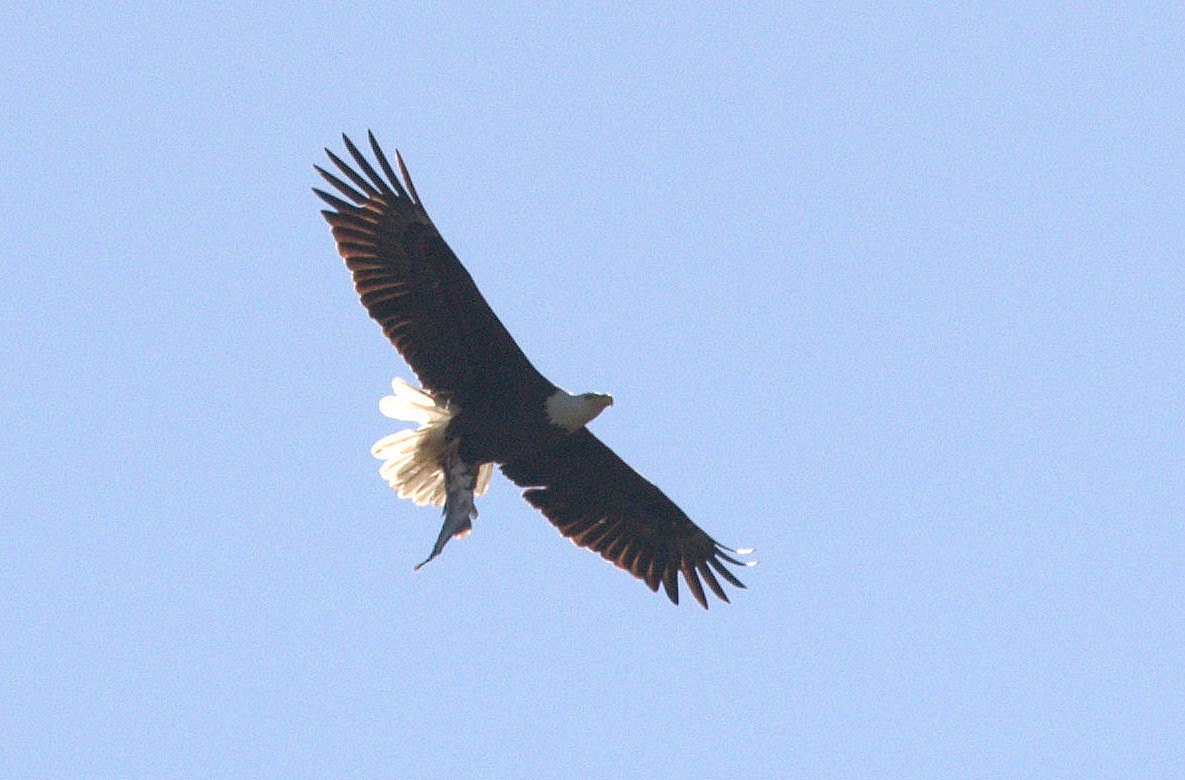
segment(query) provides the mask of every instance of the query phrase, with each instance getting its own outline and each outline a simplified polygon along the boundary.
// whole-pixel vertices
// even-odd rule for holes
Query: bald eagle
[[[439,555],[450,538],[467,535],[477,514],[473,498],[487,489],[493,465],[524,490],[522,496],[576,545],[590,549],[641,580],[654,592],[661,583],[671,601],[678,604],[680,572],[695,599],[707,609],[701,578],[718,598],[729,601],[716,575],[739,588],[745,587],[723,564],[753,565],[734,558],[752,551],[724,548],[697,526],[662,491],[642,477],[585,427],[614,400],[601,393],[572,394],[551,383],[532,365],[482,296],[472,279],[430,220],[397,151],[398,177],[371,132],[370,144],[382,175],[344,134],[344,144],[357,166],[357,171],[327,148],[325,153],[348,182],[318,166],[313,167],[342,197],[313,189],[330,208],[322,211],[363,304],[415,373],[423,389],[395,378],[392,394],[379,401],[382,414],[420,425],[377,440],[371,452],[383,462],[379,472],[401,496],[420,504],[443,505],[444,522],[430,555],[416,569]]]

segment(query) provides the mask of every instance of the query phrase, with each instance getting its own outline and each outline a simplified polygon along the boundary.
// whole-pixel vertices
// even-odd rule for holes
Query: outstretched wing
[[[322,211],[364,305],[419,378],[423,387],[439,400],[465,404],[476,396],[479,383],[518,372],[515,380],[545,383],[489,306],[469,274],[436,229],[424,209],[400,156],[396,153],[402,184],[372,134],[368,134],[371,148],[384,175],[380,175],[346,135],[342,140],[361,173],[326,148],[327,155],[349,183],[315,165],[316,169],[346,200],[318,189],[313,191],[333,209]]]
[[[750,565],[731,556],[749,552],[726,549],[697,526],[659,489],[644,478],[585,428],[562,439],[558,444],[536,456],[503,464],[501,470],[524,490],[523,497],[545,515],[562,533],[576,544],[598,552],[602,557],[644,581],[655,592],[661,582],[672,602],[678,603],[678,576],[680,572],[698,603],[708,608],[700,577],[721,600],[729,601],[715,574],[741,589],[745,587],[723,564]]]

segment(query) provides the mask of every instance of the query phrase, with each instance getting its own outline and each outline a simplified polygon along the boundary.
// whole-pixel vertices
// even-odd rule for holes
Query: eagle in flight
[[[368,138],[381,174],[345,135],[343,141],[357,168],[325,149],[341,177],[318,166],[314,167],[339,195],[313,189],[330,208],[322,211],[364,306],[413,370],[422,390],[396,377],[392,395],[381,398],[380,411],[388,417],[420,424],[376,441],[371,452],[383,462],[379,472],[401,496],[420,504],[443,505],[443,526],[426,563],[439,555],[450,538],[467,535],[477,514],[474,499],[487,489],[494,464],[523,490],[523,497],[575,544],[592,550],[657,590],[661,584],[671,601],[678,604],[680,572],[695,600],[707,608],[703,582],[724,602],[729,600],[716,575],[739,588],[745,587],[724,564],[753,565],[736,558],[752,551],[724,548],[690,520],[664,493],[629,466],[585,426],[614,401],[603,393],[571,394],[546,379],[524,355],[430,219],[397,151],[398,177],[371,132]]]

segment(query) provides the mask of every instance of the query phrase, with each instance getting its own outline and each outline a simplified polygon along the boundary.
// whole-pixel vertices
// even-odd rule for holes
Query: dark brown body
[[[347,137],[344,142],[358,170],[325,150],[346,181],[320,168],[316,169],[344,198],[314,190],[331,208],[323,212],[364,306],[410,365],[427,394],[454,413],[446,434],[459,442],[461,464],[499,463],[504,474],[524,489],[523,496],[578,546],[589,548],[644,581],[653,591],[662,585],[672,601],[678,603],[678,574],[705,608],[704,582],[722,600],[729,601],[716,575],[738,587],[744,587],[722,562],[744,565],[695,524],[663,492],[640,475],[583,426],[596,411],[565,429],[549,422],[547,401],[558,389],[530,364],[429,218],[398,155],[399,177],[371,135],[370,141],[381,175]]]

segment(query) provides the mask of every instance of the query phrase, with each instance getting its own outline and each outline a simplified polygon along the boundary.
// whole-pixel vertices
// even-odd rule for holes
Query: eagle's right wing
[[[349,183],[317,166],[317,170],[346,200],[316,188],[314,192],[333,208],[321,212],[331,227],[338,251],[351,272],[362,303],[416,374],[424,388],[440,401],[465,404],[479,392],[480,383],[501,377],[519,387],[525,382],[551,386],[532,365],[480,293],[473,280],[432,223],[422,205],[400,156],[396,153],[402,184],[372,134],[368,134],[372,150],[385,176],[379,174],[346,135],[342,138],[361,174],[328,149],[324,150]]]

